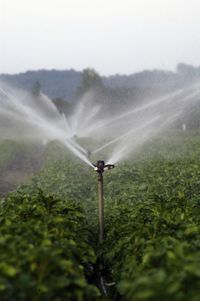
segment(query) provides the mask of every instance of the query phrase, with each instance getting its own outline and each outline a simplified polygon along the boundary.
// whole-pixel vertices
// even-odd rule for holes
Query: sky
[[[48,69],[57,69],[62,70],[69,69],[82,70],[88,67],[93,68],[102,75],[121,74],[129,74],[146,70],[158,69],[175,70],[178,63],[183,62],[196,66],[200,66],[200,0],[195,0],[0,0],[0,73],[17,73],[29,70]]]

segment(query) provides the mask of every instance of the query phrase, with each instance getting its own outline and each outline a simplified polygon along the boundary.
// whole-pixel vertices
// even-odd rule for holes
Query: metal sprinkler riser
[[[103,160],[99,160],[95,166],[94,170],[98,173],[98,209],[99,227],[99,243],[101,244],[103,243],[104,235],[104,207],[103,190],[103,174],[104,170],[109,170],[114,168],[114,165],[112,164],[106,164],[105,166],[105,162]]]

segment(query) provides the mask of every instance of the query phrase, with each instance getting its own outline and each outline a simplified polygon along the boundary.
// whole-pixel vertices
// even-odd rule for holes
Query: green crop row
[[[1,203],[0,214],[0,301],[25,301],[30,300],[34,301],[65,300],[98,300],[99,292],[95,286],[88,284],[87,277],[89,277],[91,272],[90,265],[96,261],[96,257],[92,248],[88,243],[88,231],[87,222],[82,210],[80,207],[71,202],[46,195],[40,190],[36,193],[28,194],[22,190],[20,192],[9,195],[6,200]]]
[[[108,186],[111,192],[106,201],[107,205],[106,212],[107,220],[106,239],[102,251],[106,265],[110,267],[113,279],[116,284],[116,289],[120,293],[122,300],[147,301],[182,301],[187,300],[198,301],[200,293],[200,159],[193,154],[187,158],[165,159],[159,160],[158,156],[154,159],[123,168],[120,173],[115,175],[115,183],[110,182]],[[113,185],[117,186],[117,193],[113,190]]]

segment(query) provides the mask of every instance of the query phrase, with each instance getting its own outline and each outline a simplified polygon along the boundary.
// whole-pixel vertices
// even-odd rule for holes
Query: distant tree
[[[99,89],[103,88],[103,83],[101,78],[99,74],[93,69],[90,69],[88,68],[83,70],[81,83],[79,87],[78,88],[77,92],[78,96],[79,96],[83,94],[91,89]]]
[[[64,113],[65,115],[69,115],[71,113],[72,109],[72,107],[70,103],[60,98],[57,98],[53,100],[53,102],[57,108],[60,113]]]
[[[177,66],[177,72],[181,75],[185,77],[186,77],[190,78],[195,76],[196,74],[197,76],[197,70],[194,66],[182,63],[179,63]]]
[[[31,90],[32,96],[36,98],[40,96],[41,92],[41,85],[39,81],[37,80],[34,84],[32,88],[32,92]]]

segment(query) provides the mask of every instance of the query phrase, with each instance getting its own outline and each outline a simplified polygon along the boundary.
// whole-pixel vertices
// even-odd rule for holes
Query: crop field
[[[72,158],[68,153],[60,151],[60,155],[54,156],[59,151],[52,144],[43,154],[44,162],[34,176],[1,199],[0,222],[0,301],[7,301],[65,301],[109,300],[140,301],[199,301],[200,289],[200,137],[198,133],[184,133],[178,132],[168,137],[154,139],[137,152],[134,157],[116,166],[115,170],[104,173],[105,193],[105,240],[101,246],[98,242],[97,196],[97,174],[89,167]],[[16,154],[8,145],[6,150],[2,147],[0,153],[1,175]],[[104,280],[107,293],[102,290],[99,279],[99,260],[103,266]]]
[[[101,1],[93,0],[33,0],[0,0],[0,223],[0,301],[200,301],[200,44],[199,40],[200,18],[200,1],[136,0]]]

